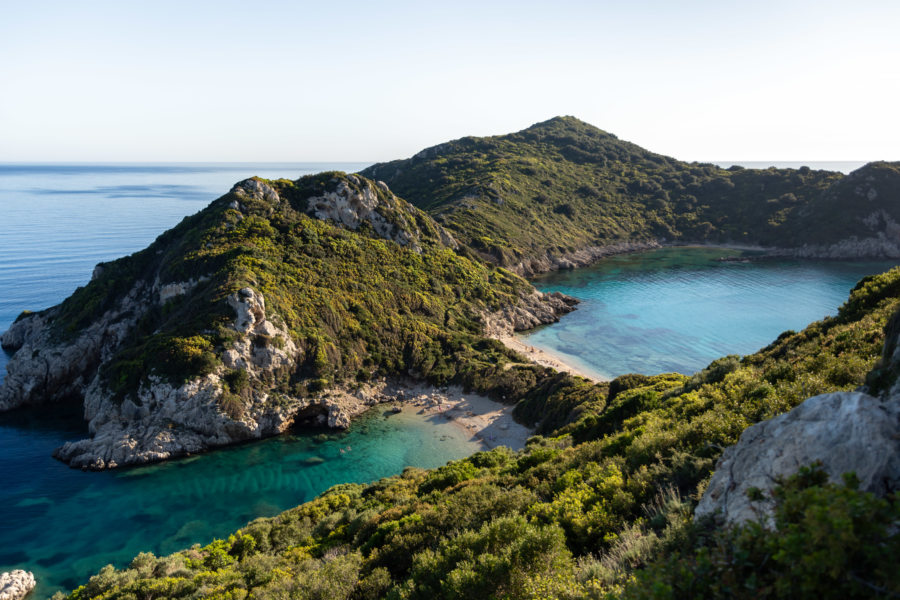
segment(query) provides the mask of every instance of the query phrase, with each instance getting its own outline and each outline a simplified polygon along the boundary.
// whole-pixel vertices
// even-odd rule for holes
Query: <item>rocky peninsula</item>
[[[91,437],[59,447],[55,456],[77,468],[100,469],[157,461],[281,433],[300,422],[345,429],[356,415],[392,397],[384,392],[386,378],[400,376],[445,383],[456,369],[488,352],[507,362],[520,362],[494,348],[475,349],[457,366],[447,365],[439,347],[455,338],[464,346],[484,344],[477,339],[489,327],[523,329],[550,322],[574,308],[574,299],[536,292],[527,282],[466,257],[453,237],[425,214],[393,195],[385,184],[350,175],[328,174],[287,184],[250,179],[236,184],[230,193],[163,236],[146,251],[96,268],[92,282],[61,305],[39,313],[25,313],[0,338],[4,349],[14,352],[0,394],[0,410],[24,405],[82,402]],[[329,276],[319,268],[330,261],[335,272]],[[493,385],[481,383],[489,394]]]

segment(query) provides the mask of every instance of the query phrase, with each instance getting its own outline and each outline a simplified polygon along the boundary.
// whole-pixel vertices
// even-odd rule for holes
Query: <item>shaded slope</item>
[[[432,214],[455,235],[492,261],[525,274],[587,263],[605,254],[662,243],[704,242],[750,244],[791,249],[811,245],[806,254],[828,254],[830,246],[843,240],[886,236],[886,243],[860,246],[845,242],[843,250],[830,252],[843,256],[900,256],[900,237],[887,220],[900,220],[897,191],[900,179],[896,166],[884,163],[861,179],[883,191],[873,203],[866,187],[859,196],[854,185],[837,185],[849,178],[839,173],[806,169],[722,169],[710,164],[687,163],[647,151],[572,117],[558,117],[513,134],[483,138],[468,137],[429,148],[411,158],[373,165],[362,172],[367,176],[387,182],[398,193]],[[885,213],[881,221],[872,215]]]

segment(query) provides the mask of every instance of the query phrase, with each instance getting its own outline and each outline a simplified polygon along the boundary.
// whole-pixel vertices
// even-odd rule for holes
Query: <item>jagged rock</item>
[[[240,414],[226,414],[220,401],[224,391],[219,372],[177,386],[151,375],[148,383],[141,386],[134,401],[127,398],[118,403],[95,376],[84,392],[84,417],[89,423],[90,439],[67,443],[55,451],[55,456],[75,467],[98,469],[156,461],[246,440],[276,435],[289,427],[295,415],[315,401],[281,397],[279,403],[262,391],[253,390],[249,399],[242,403]],[[293,368],[299,351],[288,331],[267,319],[264,295],[246,286],[226,299],[235,312],[234,330],[242,334],[223,355],[225,367],[245,370],[253,377],[262,377],[264,372],[282,367]],[[344,419],[334,416],[335,422],[343,423]],[[274,343],[275,338],[281,338],[279,345]]]
[[[348,175],[348,180],[353,186],[344,181],[339,182],[335,190],[308,200],[308,212],[319,219],[330,219],[354,231],[364,222],[370,223],[377,234],[382,238],[394,241],[403,246],[414,244],[418,246],[419,238],[418,231],[400,214],[395,215],[399,222],[395,224],[388,220],[383,212],[386,212],[375,190],[367,183],[360,185],[359,179]]]
[[[134,325],[146,312],[151,305],[149,286],[139,280],[117,305],[81,332],[75,339],[61,342],[54,336],[48,324],[58,315],[58,307],[23,317],[13,324],[0,338],[3,348],[15,352],[7,365],[7,375],[0,390],[0,411],[24,405],[61,401],[78,395],[90,381],[101,362],[108,359],[127,338]]]
[[[415,209],[405,204],[403,209],[398,209],[399,203],[385,183],[379,182],[374,185],[387,197],[388,201],[383,200],[370,183],[351,175],[344,181],[339,181],[334,191],[326,192],[320,196],[309,198],[307,212],[319,219],[329,219],[355,231],[364,222],[368,222],[379,236],[410,248],[417,252],[421,250],[421,240],[422,234],[415,222]],[[451,234],[439,225],[435,224],[441,244],[454,249],[458,249],[458,244]]]
[[[237,183],[232,187],[231,192],[237,196],[243,198],[251,198],[259,200],[264,200],[271,203],[279,202],[280,198],[276,190],[267,184],[255,178],[250,178]],[[240,210],[239,204],[235,209]]]
[[[772,508],[771,502],[750,502],[747,493],[752,487],[765,491],[773,488],[777,479],[791,475],[801,468],[819,460],[832,481],[841,481],[842,473],[855,472],[860,481],[860,489],[882,495],[900,489],[900,396],[895,395],[880,399],[861,392],[837,392],[809,398],[789,412],[757,424],[744,431],[738,443],[725,450],[707,489],[695,511],[695,518],[711,515],[721,518],[727,523],[739,523],[769,515]]]
[[[485,329],[486,335],[494,337],[508,335],[515,331],[521,331],[531,329],[540,325],[557,322],[561,316],[575,310],[576,299],[558,292],[548,293],[543,293],[533,289],[530,293],[523,291],[517,304],[506,306],[499,311],[484,315]]]
[[[36,584],[34,576],[31,572],[27,572],[23,570],[13,570],[15,571],[0,573],[0,600],[19,600],[23,598],[33,590]]]

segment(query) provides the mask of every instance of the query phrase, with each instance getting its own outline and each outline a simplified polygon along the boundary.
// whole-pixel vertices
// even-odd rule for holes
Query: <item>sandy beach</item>
[[[503,404],[473,393],[465,393],[461,387],[455,386],[439,389],[422,384],[406,386],[393,390],[401,411],[411,411],[437,419],[447,420],[466,431],[487,449],[503,446],[516,450],[524,448],[526,440],[533,435],[533,430],[518,423],[512,417],[513,406]]]
[[[564,358],[558,355],[525,343],[519,338],[514,335],[505,334],[493,336],[509,348],[525,356],[531,361],[540,365],[552,368],[558,371],[580,376],[595,382],[601,382],[610,380],[602,377],[596,373],[592,373],[566,362]]]

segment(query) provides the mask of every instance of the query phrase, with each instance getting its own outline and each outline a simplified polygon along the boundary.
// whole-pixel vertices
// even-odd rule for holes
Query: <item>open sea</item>
[[[36,598],[49,597],[56,589],[71,589],[108,563],[123,566],[141,550],[163,554],[229,534],[253,518],[272,515],[309,499],[336,483],[369,481],[401,472],[405,466],[433,467],[474,452],[479,446],[456,426],[406,413],[390,417],[375,409],[345,433],[329,435],[303,432],[158,465],[98,473],[77,472],[50,458],[54,448],[88,433],[77,409],[48,415],[46,409],[0,413],[0,571],[21,568],[34,571],[39,583]],[[885,270],[890,263],[792,262],[717,262],[725,250],[679,248],[610,258],[591,268],[547,275],[535,283],[543,290],[561,290],[584,300],[577,311],[527,336],[529,343],[563,354],[590,370],[610,376],[627,372],[696,371],[721,354],[754,352],[787,328],[796,329],[835,311],[859,276]],[[325,170],[358,171],[365,163],[264,164],[216,164],[0,165],[0,331],[5,331],[20,312],[52,306],[89,281],[94,265],[142,249],[183,217],[196,212],[246,177],[290,178]],[[820,167],[848,171],[854,163],[826,163]],[[5,374],[7,356],[0,351],[0,381]]]

